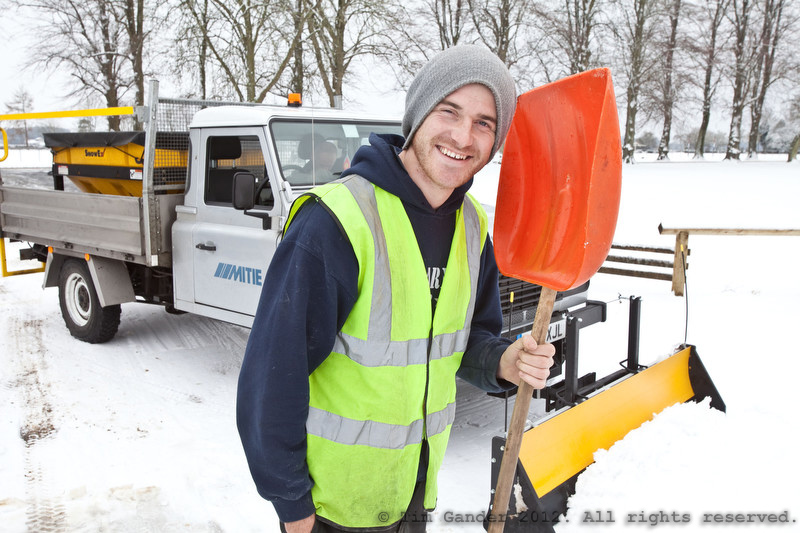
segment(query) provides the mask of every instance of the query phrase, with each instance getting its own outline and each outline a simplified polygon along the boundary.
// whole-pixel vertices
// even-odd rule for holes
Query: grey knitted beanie
[[[438,53],[421,69],[412,82],[406,96],[405,112],[402,124],[402,130],[406,139],[403,149],[408,148],[418,128],[436,105],[455,90],[472,83],[479,83],[490,89],[494,96],[497,115],[497,120],[495,140],[490,158],[494,155],[504,141],[509,129],[516,105],[516,90],[514,82],[506,66],[494,53],[481,45],[458,45]]]

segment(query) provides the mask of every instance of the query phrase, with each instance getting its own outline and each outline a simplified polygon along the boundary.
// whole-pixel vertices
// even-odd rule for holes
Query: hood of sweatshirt
[[[423,193],[410,177],[398,155],[402,149],[404,139],[401,135],[383,134],[379,135],[372,133],[369,139],[370,144],[362,147],[354,154],[350,168],[342,172],[342,177],[352,174],[357,174],[383,189],[393,194],[402,200],[408,209],[418,210],[427,213],[441,216],[453,214],[462,204],[466,193],[472,185],[472,179],[460,187],[454,190],[450,197],[436,210],[428,202]]]

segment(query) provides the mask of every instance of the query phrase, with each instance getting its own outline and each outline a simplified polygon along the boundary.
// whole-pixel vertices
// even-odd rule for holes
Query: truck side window
[[[232,206],[232,190],[233,176],[238,172],[250,172],[255,176],[259,190],[256,205],[272,208],[274,202],[266,173],[265,161],[259,140],[257,136],[209,136],[207,143],[206,180],[205,201],[209,204]]]

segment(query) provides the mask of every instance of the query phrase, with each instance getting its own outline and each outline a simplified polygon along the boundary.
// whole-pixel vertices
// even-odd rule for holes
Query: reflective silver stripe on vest
[[[427,363],[427,353],[428,339],[414,339],[407,341],[384,341],[364,340],[339,332],[334,344],[333,351],[341,354],[345,354],[353,361],[363,366],[370,367],[393,366],[404,366]]]
[[[427,363],[428,338],[424,338],[405,341],[391,341],[391,278],[387,247],[377,206],[374,188],[368,181],[358,176],[352,176],[342,181],[352,194],[363,213],[372,233],[375,252],[375,260],[372,301],[367,341],[339,332],[332,349],[338,353],[345,354],[356,363],[369,367],[390,366],[402,366]],[[469,329],[474,311],[480,265],[481,245],[481,229],[480,218],[471,199],[465,198],[462,209],[465,227],[468,267],[471,279],[471,292],[464,326],[460,331],[436,336],[431,346],[430,361],[466,351],[469,334]]]
[[[374,188],[370,182],[358,175],[342,181],[353,196],[360,208],[372,233],[374,248],[374,276],[372,292],[372,300],[368,330],[368,338],[374,341],[391,341],[391,319],[392,297],[390,269],[387,244],[385,238],[379,213]]]
[[[392,341],[384,342],[368,341],[344,334],[340,332],[335,341],[333,351],[341,354],[345,354],[356,363],[369,367],[392,366],[403,366],[427,363],[428,338],[404,341]],[[453,333],[438,335],[432,339],[430,360],[438,359],[449,356],[456,352],[465,352],[469,335],[468,330],[463,329]]]
[[[454,422],[456,407],[456,402],[451,402],[443,410],[428,414],[426,420],[427,420],[426,429],[427,437],[432,437],[444,431]]]
[[[311,406],[306,425],[307,433],[316,436],[345,445],[362,445],[375,448],[392,449],[401,449],[409,445],[418,444],[422,441],[423,433],[423,420],[417,420],[408,426],[383,423],[369,420],[363,421],[346,418]]]
[[[470,198],[465,198],[463,202],[463,215],[465,224],[466,242],[469,273],[471,277],[471,293],[464,328],[469,331],[474,311],[477,295],[477,284],[480,270],[481,246],[482,236],[480,219],[476,207]],[[466,338],[464,341],[464,348],[466,348]]]
[[[310,406],[306,427],[308,434],[346,445],[362,445],[375,448],[390,449],[401,449],[409,445],[418,444],[422,441],[424,428],[422,420],[417,420],[406,426],[383,423],[369,420],[364,421],[347,418]],[[438,412],[427,414],[427,438],[445,431],[455,418],[455,402]]]

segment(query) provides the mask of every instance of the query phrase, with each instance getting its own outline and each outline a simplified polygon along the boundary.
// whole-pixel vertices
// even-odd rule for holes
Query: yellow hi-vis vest
[[[457,212],[456,227],[434,316],[428,277],[412,226],[400,199],[357,175],[314,189],[294,202],[287,226],[303,203],[312,199],[322,203],[338,219],[355,252],[359,264],[358,297],[328,357],[309,377],[310,401],[307,425],[307,463],[313,483],[312,494],[318,516],[344,527],[387,527],[401,519],[411,500],[416,483],[423,440],[428,439],[429,457],[424,504],[426,509],[434,509],[437,496],[437,478],[455,415],[456,375],[467,343],[475,304],[481,254],[487,233],[487,216],[476,200],[469,195]]]

